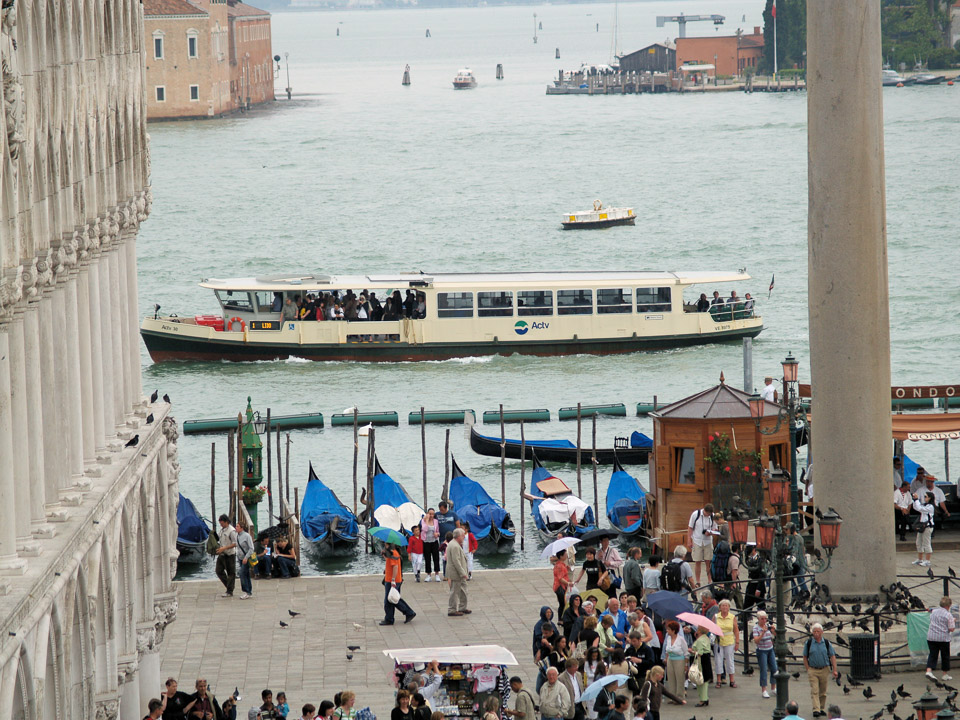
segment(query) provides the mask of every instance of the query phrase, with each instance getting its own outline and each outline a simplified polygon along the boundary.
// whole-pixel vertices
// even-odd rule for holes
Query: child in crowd
[[[279,718],[286,720],[290,709],[287,700],[285,692],[279,691],[276,697],[276,711]]]
[[[474,554],[478,547],[478,542],[474,534],[471,532],[469,522],[464,521],[463,524],[463,528],[465,531],[468,542],[466,555],[468,575],[467,579],[472,581],[472,574],[474,558]]]
[[[421,573],[424,563],[424,549],[423,542],[420,536],[421,529],[419,525],[415,525],[412,530],[412,534],[408,541],[408,557],[411,563],[413,571],[415,575],[416,582],[421,582]]]

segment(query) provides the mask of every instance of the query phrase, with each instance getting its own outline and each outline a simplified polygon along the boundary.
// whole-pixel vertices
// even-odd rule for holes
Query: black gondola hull
[[[643,465],[648,463],[650,448],[631,448],[597,448],[596,455],[598,464],[604,465],[613,464],[617,457],[622,464],[633,465]],[[531,460],[535,456],[542,461],[566,463],[576,463],[578,451],[574,448],[561,448],[528,445],[526,447],[526,459]],[[493,457],[501,457],[500,441],[483,437],[472,427],[470,441],[472,450],[481,455]],[[521,459],[521,443],[508,440],[505,447],[505,457],[511,459]],[[590,463],[593,451],[589,448],[581,448],[581,462],[586,465]]]

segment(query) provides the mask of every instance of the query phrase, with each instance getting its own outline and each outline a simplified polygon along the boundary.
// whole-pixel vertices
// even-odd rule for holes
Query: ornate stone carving
[[[53,268],[52,250],[48,249],[39,253],[37,257],[37,275],[36,288],[38,292],[42,292],[55,283]]]
[[[89,252],[94,253],[99,252],[102,243],[101,240],[103,229],[99,218],[95,218],[93,222],[89,227],[88,237],[89,235],[90,244],[88,248]]]
[[[137,654],[141,655],[148,652],[152,652],[157,649],[158,643],[156,627],[152,626],[137,628]]]
[[[149,211],[147,207],[147,203],[146,192],[142,191],[137,196],[136,204],[138,224],[146,220],[149,214]]]
[[[110,697],[96,700],[95,720],[116,720],[119,716],[119,698]]]
[[[138,661],[136,656],[125,656],[118,659],[117,668],[117,677],[118,687],[126,683],[136,680],[138,668]]]
[[[23,88],[19,65],[16,40],[13,36],[17,22],[17,10],[15,0],[3,0],[0,21],[0,81],[2,85],[3,109],[7,134],[7,142],[11,159],[17,162],[24,141],[23,128]]]
[[[178,601],[175,594],[171,593],[170,595],[161,596],[159,595],[155,598],[154,609],[154,618],[155,640],[157,646],[162,644],[166,626],[173,622],[176,617],[178,609]],[[175,557],[173,560],[175,567]]]
[[[90,224],[84,224],[77,234],[78,246],[77,244],[78,260],[81,262],[87,259],[91,245],[90,228]]]
[[[173,416],[168,415],[163,421],[162,426],[162,431],[167,441],[167,450],[168,484],[178,483],[179,475],[179,467],[177,441],[179,433],[177,422]]]
[[[22,296],[22,266],[18,266],[9,271],[0,278],[0,322],[9,321],[13,316],[17,304],[20,300]]]
[[[37,259],[32,257],[21,265],[22,271],[22,279],[23,299],[28,302],[34,299],[38,294],[37,284],[38,282]]]

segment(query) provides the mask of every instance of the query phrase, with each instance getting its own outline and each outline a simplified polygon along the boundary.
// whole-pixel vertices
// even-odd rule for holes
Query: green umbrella
[[[369,534],[385,543],[403,546],[407,546],[407,539],[400,533],[390,528],[379,526],[367,529]]]

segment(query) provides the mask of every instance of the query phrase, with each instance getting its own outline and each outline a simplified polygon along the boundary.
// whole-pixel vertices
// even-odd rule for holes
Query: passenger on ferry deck
[[[291,320],[295,320],[297,316],[297,308],[294,304],[292,299],[288,297],[283,305],[282,316],[282,320],[286,321]]]
[[[744,301],[744,310],[748,312],[752,313],[755,305],[755,301],[749,292],[745,294]]]
[[[403,314],[403,299],[400,294],[400,290],[394,290],[391,296],[393,309],[396,316],[394,319],[399,319]]]
[[[413,317],[416,309],[416,298],[412,290],[408,289],[406,292],[406,296],[403,302],[403,316],[409,318]]]
[[[700,297],[696,304],[697,312],[709,312],[710,302],[705,293],[701,293]]]
[[[363,321],[367,321],[369,319],[366,308],[366,303],[360,301],[357,306],[357,320]],[[363,299],[362,294],[359,298]]]
[[[271,312],[281,312],[283,307],[283,296],[282,292],[275,291],[273,300],[271,308]]]
[[[371,292],[369,295],[370,313],[370,319],[373,321],[379,321],[383,318],[384,312],[383,308],[380,302],[376,297],[375,293]]]
[[[710,304],[713,305],[723,305],[725,302],[723,298],[720,295],[718,291],[713,291],[713,297]]]
[[[422,319],[426,317],[425,293],[417,293],[417,302],[414,317],[418,319]]]
[[[343,311],[344,319],[349,320],[357,320],[357,299],[352,290],[348,290],[342,307]]]
[[[734,305],[741,301],[737,295],[736,290],[732,290],[730,298],[727,302],[732,305]]]
[[[316,321],[323,321],[327,320],[327,297],[325,294],[322,299],[318,301],[316,308],[315,317]]]
[[[385,321],[398,321],[399,316],[396,310],[396,302],[393,296],[391,296],[386,299],[383,311],[382,320]]]

